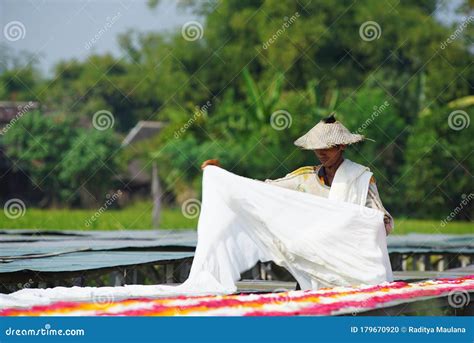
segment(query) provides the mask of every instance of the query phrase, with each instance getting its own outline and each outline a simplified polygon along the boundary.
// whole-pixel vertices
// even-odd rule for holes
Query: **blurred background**
[[[199,212],[201,185],[201,162],[216,157],[225,169],[255,179],[278,178],[302,166],[319,164],[313,153],[299,150],[292,142],[332,111],[351,130],[374,139],[348,149],[347,157],[372,169],[384,204],[396,219],[395,235],[411,232],[436,233],[472,233],[473,127],[469,122],[474,111],[473,22],[473,1],[399,0],[348,1],[214,0],[204,1],[50,0],[0,0],[0,199],[5,215],[0,216],[0,228],[82,229],[195,228]]]

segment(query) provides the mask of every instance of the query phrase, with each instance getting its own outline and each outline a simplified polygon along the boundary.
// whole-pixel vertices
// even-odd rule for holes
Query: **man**
[[[343,153],[347,145],[353,144],[365,140],[364,136],[352,133],[332,116],[322,120],[304,135],[295,141],[295,145],[306,150],[313,150],[322,165],[301,167],[280,179],[264,181],[268,183],[286,188],[309,193],[326,198],[340,200],[357,204],[382,211],[384,215],[384,225],[387,236],[393,230],[394,226],[393,218],[384,207],[379,195],[374,177],[368,168],[343,158]],[[200,168],[204,168],[208,165],[219,165],[218,160],[206,160]]]

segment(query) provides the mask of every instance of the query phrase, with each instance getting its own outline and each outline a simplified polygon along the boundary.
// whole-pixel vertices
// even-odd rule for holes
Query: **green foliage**
[[[76,136],[76,131],[73,126],[74,124],[72,120],[63,116],[49,117],[43,116],[38,110],[24,115],[8,130],[4,136],[4,143],[7,147],[7,153],[9,157],[15,161],[14,168],[19,168],[28,174],[32,181],[37,191],[47,190],[48,203],[57,204],[62,198],[61,193],[63,189],[68,189],[69,185],[56,177],[58,169],[62,160],[63,160],[71,146],[71,140]]]
[[[56,66],[56,74],[61,76],[44,86],[44,96],[41,100],[45,106],[66,112],[80,113],[89,121],[97,111],[104,110],[110,111],[114,115],[117,131],[126,131],[133,126],[139,117],[133,104],[135,99],[129,86],[130,79],[128,66],[110,55],[98,56],[92,55],[84,62],[73,61],[61,63]]]
[[[31,101],[36,99],[36,95],[38,91],[39,86],[43,81],[37,68],[37,58],[31,54],[23,51],[17,55],[14,55],[8,48],[6,44],[0,44],[0,100],[23,101]]]
[[[120,143],[115,134],[109,130],[101,131],[92,129],[90,130],[79,130],[78,134],[71,142],[71,147],[62,161],[60,165],[61,169],[58,174],[59,178],[69,185],[64,195],[67,199],[73,197],[77,190],[86,188],[88,193],[94,197],[97,201],[102,201],[106,193],[113,184],[112,179],[117,178],[121,170],[116,156],[120,148]]]
[[[37,191],[42,192],[45,198],[43,202],[55,206],[62,204],[73,204],[80,200],[80,191],[85,189],[100,202],[105,196],[104,191],[112,185],[112,176],[118,172],[116,153],[119,146],[117,138],[113,132],[88,130],[77,127],[74,119],[62,115],[46,116],[38,111],[24,114],[4,135],[4,143],[7,147],[7,155],[15,161],[14,168],[19,168],[30,177]]]
[[[216,1],[180,0],[177,6],[197,13],[203,26],[203,38],[195,41],[185,40],[180,31],[161,33],[126,32],[118,37],[123,57],[91,55],[84,61],[71,60],[58,64],[52,80],[41,80],[33,63],[21,68],[6,51],[0,52],[0,59],[7,61],[0,66],[0,95],[7,99],[39,100],[44,107],[67,114],[53,130],[53,118],[24,123],[25,127],[36,132],[30,140],[20,124],[13,129],[8,152],[53,199],[77,201],[77,190],[86,181],[96,193],[103,193],[118,168],[115,155],[125,163],[133,158],[141,158],[145,167],[153,159],[158,161],[160,176],[167,190],[180,199],[199,193],[201,176],[200,165],[203,160],[218,157],[224,167],[236,173],[258,179],[279,177],[300,166],[319,163],[311,152],[300,152],[292,142],[333,111],[350,128],[374,140],[349,148],[348,157],[372,168],[386,207],[394,214],[437,217],[459,204],[461,195],[469,193],[472,144],[468,137],[473,125],[459,132],[447,128],[447,117],[451,111],[463,109],[471,115],[474,78],[472,59],[472,25],[468,25],[459,37],[442,48],[443,44],[457,28],[458,24],[447,27],[432,15],[439,4],[434,0],[411,2],[394,0],[380,1],[322,0],[306,2],[269,0],[263,1],[238,0]],[[101,133],[74,129],[76,121],[88,122],[99,109],[114,113],[116,133],[125,134],[140,120],[160,120],[168,124],[158,137],[139,143],[124,153],[114,155],[118,145],[111,132]],[[362,23],[376,21],[381,30],[379,39],[368,41],[361,39],[359,31]],[[272,113],[287,111],[292,121],[281,131],[272,126]],[[467,14],[470,8],[466,0],[460,8],[461,14]],[[152,11],[159,5],[159,0],[148,0]],[[469,218],[471,208],[462,213],[460,218]],[[91,171],[96,171],[95,177],[88,178]],[[56,178],[45,177],[52,171]]]
[[[98,216],[97,213],[98,208],[88,209],[46,209],[28,208],[23,216],[15,219],[11,219],[5,216],[0,216],[0,227],[12,229],[22,229],[27,228],[31,229],[52,230],[108,230],[139,229],[151,229],[152,225],[151,214],[152,204],[147,202],[139,202],[120,210],[108,209]],[[171,209],[163,209],[160,222],[160,229],[187,229],[196,228],[197,224],[197,218],[186,218],[179,207]],[[94,221],[89,220],[94,217]]]
[[[474,133],[472,124],[469,125],[469,118],[472,118],[474,112],[472,108],[464,112],[455,113],[450,117],[454,110],[445,107],[436,107],[425,112],[418,119],[409,138],[406,153],[406,164],[400,181],[406,183],[407,204],[411,214],[423,215],[436,218],[445,218],[458,207],[459,211],[453,219],[472,219],[474,205],[469,197],[472,192],[472,177],[470,173],[474,166],[471,156],[474,149],[474,142],[472,138]],[[465,198],[467,203],[463,204]]]
[[[400,176],[403,165],[399,162],[404,160],[404,145],[409,132],[406,132],[407,124],[403,117],[397,115],[396,105],[391,97],[378,88],[367,86],[360,89],[352,96],[345,99],[338,107],[339,118],[344,122],[349,129],[365,136],[372,140],[347,148],[348,157],[370,167],[380,188],[385,205],[389,208],[404,209],[404,200],[398,196],[404,191],[404,183],[397,182]]]

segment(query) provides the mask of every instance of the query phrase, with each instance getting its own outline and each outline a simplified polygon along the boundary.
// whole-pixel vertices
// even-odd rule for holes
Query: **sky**
[[[16,26],[25,38],[12,41],[5,38],[5,31],[0,34],[0,42],[16,53],[26,51],[38,55],[40,69],[47,74],[51,74],[53,65],[60,61],[75,58],[82,60],[92,53],[101,53],[110,52],[120,57],[117,41],[117,35],[131,29],[143,32],[152,31],[156,32],[172,30],[180,30],[182,25],[191,20],[200,20],[195,15],[182,9],[177,9],[174,0],[161,0],[160,5],[154,9],[148,8],[146,0],[0,0],[0,28],[4,31],[6,26],[13,21],[21,23]],[[99,40],[91,43],[98,36]]]
[[[146,0],[0,0],[0,27],[4,32],[0,32],[0,43],[4,44],[16,54],[20,54],[23,50],[38,56],[40,69],[47,75],[52,76],[52,67],[60,61],[75,58],[82,60],[92,53],[102,54],[109,52],[120,58],[120,52],[117,42],[117,35],[131,29],[143,32],[160,32],[172,30],[180,30],[183,24],[191,20],[203,21],[195,15],[182,9],[176,9],[176,0],[161,0],[160,5],[154,9],[148,8]],[[459,20],[453,11],[462,0],[441,0],[445,5],[436,13],[436,17],[441,21],[448,24]],[[16,22],[23,38],[11,41],[5,39],[5,27],[12,22]],[[91,42],[98,35],[97,41]]]

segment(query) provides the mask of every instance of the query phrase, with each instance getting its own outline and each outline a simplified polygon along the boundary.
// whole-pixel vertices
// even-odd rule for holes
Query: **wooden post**
[[[408,257],[410,257],[406,255],[402,255],[402,271],[407,271],[408,269]]]
[[[127,284],[138,284],[137,280],[138,278],[138,270],[137,272],[138,267],[136,266],[132,266],[124,270],[124,283]]]
[[[266,271],[267,265],[265,263],[261,262],[260,263],[260,279],[263,280],[267,280],[267,275]]]
[[[177,281],[181,283],[188,279],[190,273],[192,262],[191,260],[185,260],[179,264],[179,267],[175,273],[177,272],[178,275],[177,276],[175,275],[175,278],[177,278]]]
[[[445,256],[446,255],[442,255],[440,259],[438,260],[437,265],[437,271],[444,271],[446,269],[447,259]]]
[[[174,281],[174,265],[173,263],[169,263],[165,265],[165,275],[166,283],[173,283]]]
[[[124,284],[124,277],[123,273],[119,270],[115,270],[110,273],[110,283],[111,285],[116,287],[119,286],[123,286]]]
[[[461,264],[461,268],[462,266],[463,268],[469,265],[470,264],[470,260],[469,256],[464,255],[460,255],[462,256],[459,256],[459,260]]]
[[[158,170],[156,161],[153,161],[152,164],[152,189],[151,189],[153,201],[152,220],[152,225],[153,229],[158,229],[159,227],[161,207],[161,193],[159,181],[158,176]]]
[[[422,254],[413,255],[414,266],[414,270],[423,271],[425,271],[429,268],[427,267],[429,264],[429,257],[426,255],[428,254],[420,253]]]
[[[85,283],[85,276],[83,275],[80,276],[73,279],[73,286],[84,287]]]
[[[391,265],[393,271],[402,271],[403,269],[403,255],[399,253],[391,253],[389,256]]]

